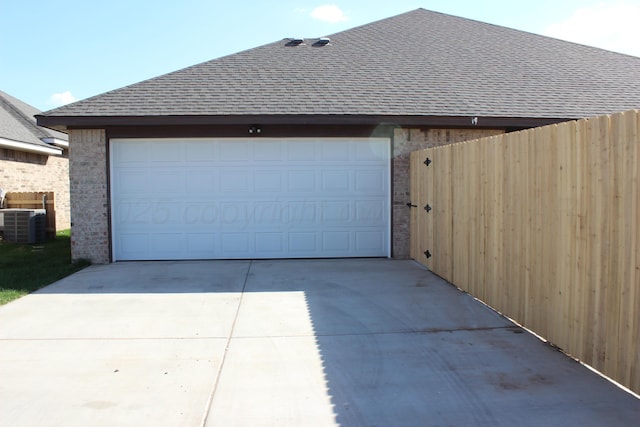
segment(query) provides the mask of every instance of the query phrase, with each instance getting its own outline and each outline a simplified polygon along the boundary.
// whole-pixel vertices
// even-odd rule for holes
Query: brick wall
[[[102,264],[110,262],[108,215],[107,182],[107,167],[106,136],[104,130],[69,130],[70,154],[70,163],[71,212],[72,230],[71,238],[72,246],[72,256],[74,260],[82,258],[90,259],[93,263]]]
[[[393,217],[392,232],[393,239],[392,248],[392,258],[403,259],[409,258],[410,241],[409,224],[409,209],[406,204],[410,201],[409,182],[409,158],[412,151],[460,142],[503,133],[503,130],[468,129],[410,129],[403,128],[394,130],[393,153],[392,165],[393,173],[392,180],[393,184],[392,191],[392,213]]]
[[[51,156],[8,149],[0,149],[0,187],[7,192],[54,192],[56,217],[56,229],[61,230],[70,228],[70,203],[68,150],[64,150],[64,156]]]

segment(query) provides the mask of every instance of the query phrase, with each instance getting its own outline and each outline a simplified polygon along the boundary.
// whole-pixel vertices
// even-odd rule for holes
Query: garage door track
[[[640,401],[522,330],[477,301],[411,261],[380,259],[328,260],[133,262],[90,267],[42,290],[0,308],[0,426],[315,426],[602,426],[638,426]]]

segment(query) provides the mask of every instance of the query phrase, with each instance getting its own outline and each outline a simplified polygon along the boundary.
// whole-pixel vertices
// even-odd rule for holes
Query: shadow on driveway
[[[89,268],[0,309],[0,425],[38,425],[39,418],[68,426],[78,425],[257,426],[508,426],[599,425],[636,426],[640,417],[640,401],[545,344],[413,262],[378,259],[223,261],[120,263]]]

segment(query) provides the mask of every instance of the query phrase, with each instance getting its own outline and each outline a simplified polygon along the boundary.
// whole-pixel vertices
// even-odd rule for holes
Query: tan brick
[[[72,241],[72,259],[86,258],[97,264],[110,263],[108,198],[107,197],[107,168],[106,135],[103,129],[92,129],[88,130],[69,130],[70,152],[70,170]]]
[[[68,149],[62,156],[46,155],[19,151],[8,149],[0,149],[0,188],[7,192],[54,192],[56,217],[56,229],[61,230],[70,228],[70,202]]]

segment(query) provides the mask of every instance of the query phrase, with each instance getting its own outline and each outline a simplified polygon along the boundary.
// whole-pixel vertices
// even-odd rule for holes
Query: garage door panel
[[[189,230],[200,231],[205,232],[212,229],[218,229],[220,225],[221,211],[220,203],[212,201],[210,202],[205,202],[189,201],[179,206],[183,213],[182,215],[183,221],[181,225]]]
[[[289,250],[293,255],[294,257],[297,256],[309,254],[317,252],[317,237],[315,232],[310,231],[308,232],[292,232],[288,234],[288,238]]]
[[[134,169],[128,170],[121,170],[118,176],[114,177],[115,182],[114,183],[119,190],[119,194],[123,195],[144,193],[149,186],[148,180],[149,176],[148,171],[141,169]]]
[[[234,200],[221,203],[221,226],[228,229],[239,229],[249,227],[249,202],[242,202],[235,200]]]
[[[255,248],[256,253],[265,255],[271,254],[276,257],[281,256],[285,251],[284,233],[280,232],[257,232],[254,234]]]
[[[354,188],[357,193],[362,194],[362,193],[369,194],[386,194],[386,184],[385,175],[383,171],[372,169],[368,169],[366,170],[359,170],[354,172],[354,177],[355,183]]]
[[[384,201],[377,199],[370,199],[368,200],[358,200],[354,202],[356,215],[356,220],[358,223],[367,222],[374,222],[378,224],[383,224],[386,220],[386,209],[387,205]]]
[[[229,254],[231,256],[245,256],[250,254],[250,243],[251,237],[249,232],[236,232],[232,233],[224,232],[221,235],[221,252]]]
[[[191,168],[186,177],[185,192],[189,193],[212,194],[219,192],[218,181],[219,183],[219,174],[217,170],[209,168],[206,169],[202,168]]]
[[[267,162],[271,163],[276,162],[283,162],[283,143],[280,141],[268,141],[260,144],[253,144],[254,150],[253,160],[259,162]]]
[[[338,201],[323,201],[321,205],[321,211],[320,220],[324,223],[332,225],[339,224],[344,224],[345,227],[348,227],[352,217],[351,214],[351,202],[347,200],[340,200]]]
[[[316,143],[311,141],[295,141],[291,140],[286,144],[287,160],[291,162],[308,162],[316,160],[317,156],[316,149]]]
[[[389,141],[382,139],[287,140],[247,139],[239,140],[115,139],[111,141],[112,228],[114,260],[246,258],[389,256],[390,203],[389,186]]]
[[[342,162],[349,161],[351,157],[350,152],[351,147],[348,145],[339,143],[337,140],[336,142],[320,143],[320,150],[321,154],[320,159],[321,161],[334,163],[337,162]]]
[[[126,227],[135,228],[141,225],[152,223],[151,217],[153,212],[153,208],[157,203],[152,201],[122,200],[115,209],[115,223],[120,227]]]
[[[156,252],[172,257],[178,256],[186,251],[187,247],[187,236],[182,233],[165,233],[154,232],[153,234],[149,233],[148,240]]]
[[[250,160],[249,155],[249,142],[243,141],[230,141],[226,142],[219,142],[219,157],[221,161],[226,162],[232,161],[235,162],[247,162]]]
[[[346,252],[350,250],[350,231],[326,231],[322,233],[322,246],[321,250],[329,254],[337,252],[342,253]]]
[[[367,143],[359,144],[354,146],[354,152],[355,160],[359,162],[372,162],[374,163],[388,159],[388,152],[387,147],[376,142],[371,143]]]
[[[219,249],[216,244],[218,240],[217,233],[187,233],[187,259],[192,258],[204,258],[211,257],[211,254],[219,253]]]
[[[116,249],[124,259],[145,259],[146,254],[149,252],[149,248],[148,235],[144,233],[122,233],[116,243]]]
[[[242,192],[245,193],[250,191],[250,171],[231,169],[222,169],[220,172],[221,192],[236,193]]]
[[[253,189],[258,192],[270,192],[283,193],[283,173],[279,170],[259,170],[254,172],[253,177]]]
[[[347,170],[327,170],[321,172],[321,188],[323,192],[330,192],[337,195],[344,194],[348,194],[350,190],[350,178],[351,172]]]
[[[112,157],[112,161],[114,161],[120,165],[127,165],[132,166],[138,163],[138,164],[147,163],[148,159],[148,144],[145,142],[141,142],[137,144],[123,144],[119,146],[117,151],[113,152]]]
[[[185,150],[184,143],[180,142],[155,142],[149,145],[148,158],[150,163],[155,163],[159,164],[164,163],[174,163],[177,161],[184,161],[185,155]]]
[[[305,193],[312,192],[316,192],[316,173],[313,171],[295,170],[288,172],[288,189],[289,193],[301,192]]]
[[[283,220],[284,224],[289,224],[293,226],[311,226],[316,223],[318,216],[318,204],[316,201],[308,200],[300,201],[289,202],[287,205],[287,215]]]
[[[219,159],[218,146],[214,144],[204,144],[200,141],[192,141],[188,142],[185,142],[185,160],[188,162],[200,163],[205,162],[213,162]]]
[[[251,224],[258,227],[260,229],[265,225],[272,227],[270,228],[281,226],[286,224],[287,216],[284,215],[285,207],[281,202],[267,201],[262,202],[257,202],[253,204],[253,209],[251,217]]]
[[[355,243],[357,251],[362,251],[367,252],[371,251],[375,252],[383,244],[384,240],[384,234],[380,231],[355,231]]]
[[[171,193],[183,193],[186,186],[186,173],[182,170],[171,170],[167,171],[161,170],[154,173],[152,177],[147,177],[148,188],[144,190],[153,192],[154,194]]]

